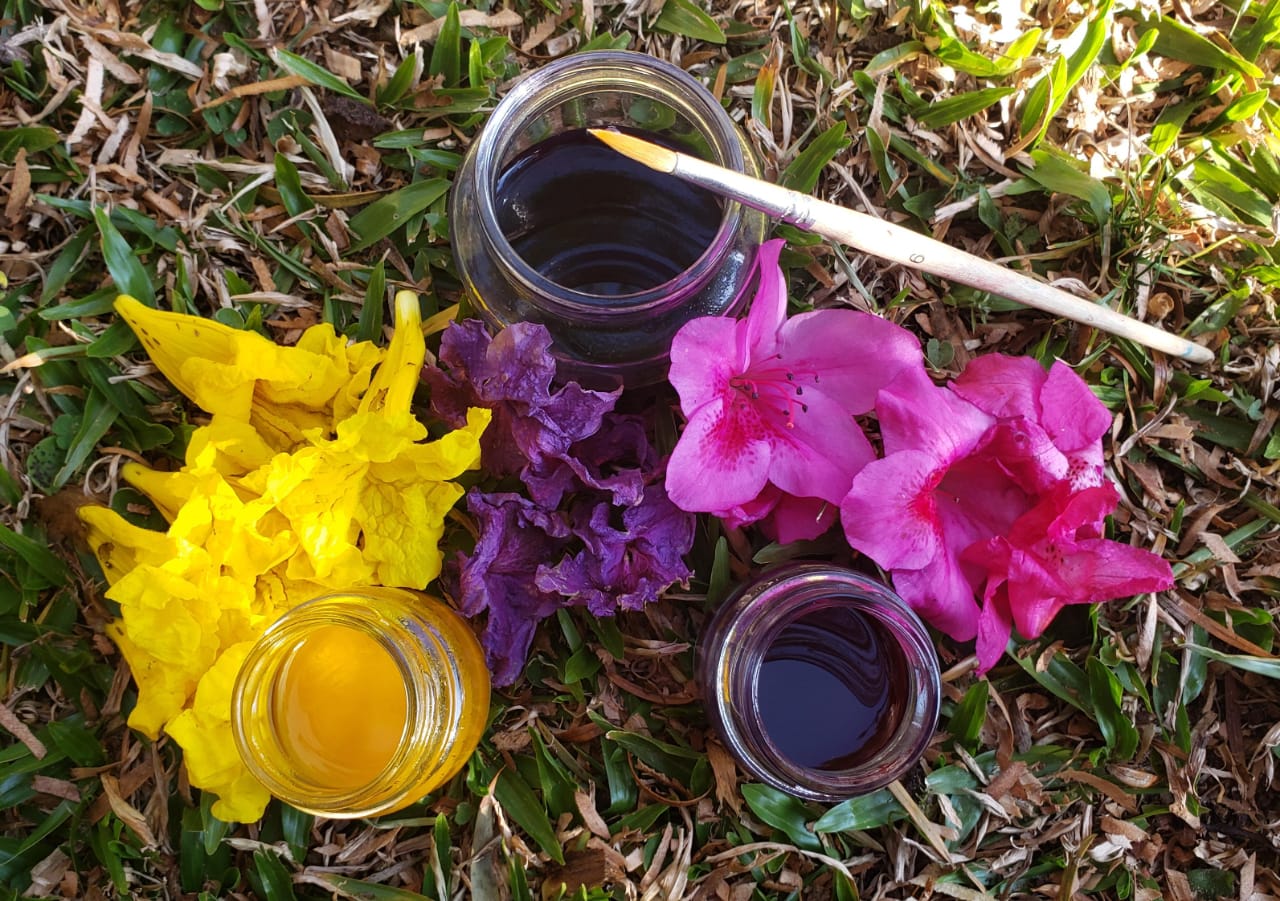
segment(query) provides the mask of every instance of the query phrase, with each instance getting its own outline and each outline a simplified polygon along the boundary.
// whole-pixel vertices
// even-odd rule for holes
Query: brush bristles
[[[616,151],[656,171],[668,173],[674,172],[677,166],[678,154],[666,148],[618,131],[593,128],[587,130],[591,135],[600,140]]]

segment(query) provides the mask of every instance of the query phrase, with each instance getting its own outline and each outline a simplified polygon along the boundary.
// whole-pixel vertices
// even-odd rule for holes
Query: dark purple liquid
[[[610,297],[639,293],[666,283],[690,267],[712,243],[722,219],[720,200],[710,193],[622,156],[581,129],[554,136],[525,150],[503,170],[496,185],[497,217],[501,230],[521,258],[548,280],[581,293]],[[673,147],[650,132],[636,132],[637,136]]]
[[[809,614],[786,626],[768,649],[758,674],[757,699],[761,721],[773,745],[795,764],[805,768],[830,771],[847,770],[868,760],[888,742],[903,716],[909,675],[901,648],[878,622],[846,607],[833,606]]]

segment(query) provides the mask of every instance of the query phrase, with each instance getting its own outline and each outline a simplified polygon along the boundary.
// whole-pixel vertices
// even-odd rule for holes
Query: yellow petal
[[[269,800],[268,792],[249,774],[237,751],[231,726],[231,707],[235,678],[252,644],[246,641],[228,647],[200,679],[192,705],[166,725],[165,730],[183,749],[183,758],[192,786],[218,794],[219,800],[214,814],[229,821],[251,822],[260,818]]]
[[[443,535],[445,516],[464,492],[453,482],[411,482],[370,482],[361,493],[361,505],[358,516],[363,536],[364,559],[375,566],[377,585],[420,588],[439,576],[442,560],[439,543]]]
[[[113,584],[131,570],[142,564],[160,566],[178,551],[171,539],[163,533],[135,526],[106,506],[84,505],[76,511],[87,527],[87,541],[98,559],[108,582]]]
[[[194,692],[198,681],[195,676],[166,665],[134,644],[125,633],[121,621],[108,624],[107,633],[121,650],[139,690],[138,700],[128,719],[129,726],[154,740],[158,738],[163,725],[180,712]]]
[[[395,332],[388,348],[387,353],[359,407],[361,411],[383,411],[408,412],[418,383],[425,356],[425,341],[421,327],[421,315],[417,296],[409,291],[399,291],[395,298]]]

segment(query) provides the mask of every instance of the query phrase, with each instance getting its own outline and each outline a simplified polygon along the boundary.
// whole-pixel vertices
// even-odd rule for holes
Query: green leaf
[[[494,796],[505,812],[549,855],[558,863],[564,864],[563,850],[557,841],[555,831],[542,804],[519,775],[505,768],[499,775],[494,787]]]
[[[989,696],[989,683],[983,678],[970,686],[963,699],[957,705],[949,721],[948,730],[953,740],[959,745],[971,751],[977,746],[981,728],[985,721]]]
[[[86,397],[85,410],[80,426],[66,453],[65,461],[54,478],[54,487],[61,487],[75,474],[95,450],[98,442],[113,424],[119,414],[119,410],[107,401],[97,390],[93,388]]]
[[[1123,688],[1116,676],[1097,658],[1091,657],[1086,661],[1086,667],[1094,716],[1109,750],[1119,759],[1129,759],[1135,753],[1139,740],[1138,731],[1129,716],[1122,709]]]
[[[45,546],[26,536],[14,531],[4,524],[0,522],[0,544],[16,554],[51,586],[63,585],[66,581],[67,573],[63,562]]]
[[[130,295],[150,307],[156,307],[155,293],[150,277],[134,250],[115,227],[104,208],[94,206],[93,215],[99,231],[101,251],[108,270],[119,292]]]
[[[1257,66],[1243,57],[1232,48],[1225,49],[1176,19],[1161,16],[1154,22],[1149,20],[1138,25],[1137,32],[1140,37],[1152,28],[1156,29],[1158,36],[1152,50],[1158,54],[1195,65],[1260,79],[1265,77],[1265,73]]]
[[[273,55],[278,65],[287,72],[305,79],[312,84],[361,102],[368,104],[368,99],[355,90],[343,80],[312,61],[282,49],[274,49]]]
[[[263,850],[256,850],[253,857],[257,873],[261,881],[265,901],[296,901],[291,876],[278,856]]]
[[[323,883],[341,898],[353,899],[353,901],[432,901],[426,896],[401,888],[358,880],[329,872],[317,871],[312,876],[312,881]]]
[[[59,134],[55,129],[45,126],[28,126],[0,130],[0,161],[10,165],[15,161],[19,150],[25,148],[29,156],[41,152],[57,145],[60,140]]]
[[[989,108],[999,100],[1018,89],[1014,86],[1000,86],[982,89],[931,103],[915,116],[917,122],[928,128],[936,128],[966,119]]]
[[[779,183],[785,187],[807,194],[812,193],[825,166],[841,152],[849,146],[851,141],[845,137],[846,124],[842,119],[813,140],[791,163],[780,176]]]
[[[1229,665],[1240,670],[1275,679],[1280,679],[1280,658],[1271,658],[1248,655],[1224,653],[1208,647],[1190,643],[1182,646],[1193,651],[1205,658]]]
[[[658,17],[652,25],[657,30],[680,35],[715,44],[723,44],[727,41],[723,30],[709,14],[690,0],[666,0]]]
[[[380,89],[377,96],[380,104],[395,104],[408,95],[421,76],[423,64],[421,51],[418,47],[415,51],[403,60],[387,83]]]
[[[742,795],[753,812],[764,822],[785,833],[797,847],[812,851],[822,851],[821,840],[806,826],[811,814],[803,802],[770,786],[761,784],[743,784],[741,788]]]
[[[428,70],[430,77],[443,76],[443,82],[446,87],[457,87],[461,79],[461,27],[458,7],[456,0],[448,5],[444,21],[434,46]]]
[[[644,763],[658,771],[679,780],[683,784],[687,784],[691,778],[694,764],[703,759],[703,755],[688,749],[645,735],[617,730],[606,732],[606,737],[620,745]]]
[[[303,190],[298,170],[291,160],[283,153],[276,153],[274,162],[276,187],[280,194],[282,203],[290,217],[297,217],[313,209],[315,205]]]
[[[363,303],[359,315],[356,337],[357,341],[376,341],[381,335],[386,297],[385,259],[379,259],[378,263],[371,269]]]
[[[905,41],[875,55],[866,65],[862,71],[874,78],[892,70],[902,63],[913,59],[928,50],[921,41]]]
[[[814,832],[821,833],[859,831],[877,828],[907,817],[906,811],[888,789],[881,789],[868,794],[853,798],[835,805],[816,821],[813,827]]]
[[[1073,161],[1060,151],[1042,148],[1031,153],[1035,167],[1027,171],[1028,177],[1047,190],[1076,197],[1088,203],[1097,223],[1105,222],[1109,217],[1112,206],[1111,195],[1105,184],[1082,171]]]
[[[411,184],[379,199],[351,218],[349,227],[360,239],[349,251],[354,252],[365,249],[382,239],[407,223],[410,218],[426,209],[443,196],[451,186],[449,180],[442,178],[432,178]]]

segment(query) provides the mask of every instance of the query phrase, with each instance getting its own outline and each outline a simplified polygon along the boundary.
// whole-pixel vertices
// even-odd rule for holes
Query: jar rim
[[[401,806],[427,773],[408,764],[425,747],[451,743],[458,728],[455,715],[444,734],[428,729],[442,714],[426,680],[424,668],[413,661],[396,639],[400,633],[417,641],[433,662],[445,666],[449,683],[457,687],[461,678],[456,662],[443,648],[442,638],[429,628],[424,635],[367,603],[371,600],[391,596],[411,601],[415,595],[403,590],[356,589],[320,596],[293,607],[273,622],[248,652],[235,681],[231,701],[231,723],[236,749],[249,772],[273,795],[300,809],[331,818],[351,818],[369,816]],[[406,704],[406,721],[395,750],[381,770],[366,785],[339,790],[312,783],[303,784],[286,782],[264,754],[256,753],[264,740],[272,741],[281,757],[287,757],[272,726],[251,726],[246,717],[270,717],[270,712],[260,710],[249,695],[252,689],[279,675],[287,661],[287,647],[318,626],[336,626],[359,631],[376,641],[386,652],[403,678]],[[435,762],[436,769],[444,763],[443,758]],[[425,742],[429,730],[433,738]]]
[[[549,312],[567,313],[586,319],[606,318],[613,323],[620,314],[638,315],[682,301],[683,294],[715,275],[725,254],[729,252],[744,212],[738,202],[722,198],[723,210],[715,236],[694,262],[671,279],[642,291],[616,295],[600,295],[569,288],[542,275],[516,252],[498,224],[495,194],[501,163],[511,141],[524,125],[569,100],[604,90],[647,97],[671,106],[706,139],[717,159],[712,161],[736,171],[745,171],[745,155],[726,113],[704,86],[682,69],[638,51],[600,50],[568,55],[526,75],[503,97],[482,129],[474,147],[477,194],[475,200],[486,241],[490,242],[493,257],[509,270],[509,275],[525,287],[531,303]],[[652,83],[638,79],[639,71],[653,78]]]
[[[748,768],[772,786],[810,800],[833,802],[873,791],[901,777],[919,759],[933,738],[940,707],[940,673],[928,632],[912,609],[885,585],[847,569],[824,564],[795,564],[778,568],[725,603],[727,608],[735,603],[733,621],[705,672],[708,686],[721,686],[712,702],[728,743],[741,751]],[[765,726],[758,702],[758,679],[765,652],[788,626],[821,608],[815,602],[830,601],[826,606],[851,606],[880,625],[905,656],[910,684],[906,703],[892,737],[866,761],[850,768],[831,770],[799,765],[777,747]],[[746,696],[730,703],[724,696],[725,688]]]

